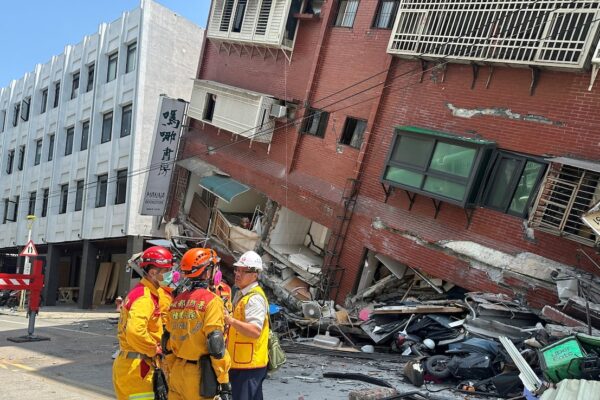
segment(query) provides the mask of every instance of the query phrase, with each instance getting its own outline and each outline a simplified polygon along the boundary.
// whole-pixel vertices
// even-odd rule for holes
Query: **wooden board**
[[[390,306],[379,308],[372,310],[371,314],[413,314],[446,313],[461,313],[465,310],[459,307],[445,306],[422,305],[420,306]]]
[[[104,299],[104,303],[109,303],[113,301],[116,296],[117,289],[119,281],[119,276],[120,270],[125,268],[122,263],[115,262],[113,265],[111,274],[107,289],[105,293]]]
[[[93,295],[93,305],[99,305],[103,301],[105,292],[106,292],[109,282],[113,266],[113,262],[104,262],[100,264],[94,288]]]

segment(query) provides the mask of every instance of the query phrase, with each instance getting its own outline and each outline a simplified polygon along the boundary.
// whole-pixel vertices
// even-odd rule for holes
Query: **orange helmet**
[[[180,262],[180,270],[186,278],[196,278],[200,276],[209,268],[215,267],[220,260],[217,255],[217,254],[213,249],[205,248],[192,248],[184,254]]]
[[[160,246],[152,246],[144,251],[141,257],[139,265],[142,268],[150,267],[163,268],[171,268],[173,265],[173,255],[169,250],[164,247]]]

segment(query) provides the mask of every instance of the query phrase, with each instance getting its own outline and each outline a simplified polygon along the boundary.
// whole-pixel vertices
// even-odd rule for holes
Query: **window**
[[[87,81],[86,92],[88,92],[92,90],[93,89],[94,79],[95,68],[95,64],[90,64],[88,67],[88,72]]]
[[[263,0],[261,4],[257,23],[256,28],[256,35],[265,35],[268,24],[272,4],[272,0]]]
[[[237,4],[233,24],[231,31],[234,32],[240,32],[241,30],[242,25],[246,9],[247,1],[248,0],[237,0]]]
[[[17,165],[17,169],[20,171],[22,171],[24,166],[25,154],[25,146],[20,146],[19,149],[18,160]]]
[[[26,97],[22,102],[22,107],[21,118],[24,122],[29,120],[31,97]]]
[[[76,191],[75,204],[74,211],[80,211],[82,208],[83,196],[84,180],[80,180],[76,182]]]
[[[74,127],[69,127],[66,132],[65,149],[65,156],[72,154],[73,149],[74,133]]]
[[[546,167],[546,164],[527,157],[505,152],[498,152],[492,165],[491,173],[485,188],[483,196],[483,206],[505,213],[521,217],[525,217],[532,197],[536,192]]]
[[[111,140],[112,130],[113,115],[112,111],[107,113],[103,115],[103,120],[101,138],[101,143],[103,143],[107,142]]]
[[[47,215],[48,206],[49,192],[49,188],[45,188],[43,191],[42,208],[41,216],[44,217],[48,216]]]
[[[42,91],[41,98],[41,105],[40,114],[44,114],[46,112],[48,97],[48,88],[44,88]]]
[[[339,5],[338,12],[335,23],[335,26],[344,27],[352,27],[354,22],[358,7],[359,3],[359,0],[340,0]]]
[[[413,127],[402,127],[396,129],[396,134],[391,147],[382,179],[386,183],[415,193],[419,193],[464,207],[474,205],[483,169],[495,144],[486,140],[464,138],[444,133]]]
[[[32,191],[34,192],[30,192],[29,202],[28,207],[28,215],[35,215],[36,197],[36,191]]]
[[[108,178],[108,174],[99,175],[97,179],[96,192],[96,201],[95,205],[97,209],[98,208],[106,206],[107,186]]]
[[[87,149],[88,148],[89,134],[89,121],[85,121],[82,125],[82,131],[80,149],[82,151]]]
[[[380,0],[378,6],[373,23],[373,28],[388,29],[392,29],[395,21],[395,18],[397,14],[400,1],[398,0]]]
[[[107,82],[109,82],[115,79],[117,74],[118,53],[116,52],[108,56],[107,80]]]
[[[39,165],[41,161],[42,149],[42,143],[43,143],[42,139],[37,139],[39,140],[36,140],[35,154],[34,161],[34,165]]]
[[[317,136],[323,138],[325,135],[328,119],[329,114],[327,112],[318,110],[316,109],[310,108],[304,121],[302,132],[306,134]]]
[[[130,104],[122,107],[121,129],[120,133],[120,137],[125,137],[130,135],[131,133],[132,117],[132,105]]]
[[[126,74],[132,71],[136,68],[136,61],[137,43],[132,43],[127,46],[126,70]]]
[[[222,18],[221,18],[219,30],[227,32],[229,29],[230,22],[233,11],[234,0],[225,0],[225,5],[224,3]]]
[[[4,203],[4,210],[3,215],[2,224],[6,224],[6,222],[8,218],[8,209],[9,201],[8,197],[3,199]]]
[[[6,110],[2,110],[1,112],[0,110],[0,132],[4,132],[5,126],[6,114],[7,114]]]
[[[75,99],[77,97],[79,88],[80,74],[81,73],[77,72],[73,74],[72,78],[72,82],[71,99]]]
[[[15,153],[15,152],[14,148],[13,150],[9,150],[8,153],[7,163],[6,170],[7,174],[12,174],[13,170],[13,165]]]
[[[53,108],[54,108],[58,107],[60,95],[60,82],[56,82],[55,84],[54,99],[53,104]]]
[[[551,163],[530,217],[529,223],[532,227],[588,245],[593,246],[599,239],[589,227],[582,221],[581,216],[596,204],[600,199],[600,164],[564,158],[560,158]]]
[[[63,214],[66,213],[67,209],[68,193],[68,189],[69,185],[68,184],[64,184],[62,185],[61,185],[59,210],[59,214]]]
[[[340,142],[342,144],[348,145],[355,148],[360,148],[363,138],[364,130],[365,130],[367,121],[363,120],[356,119],[351,117],[347,117],[342,135]]]
[[[53,134],[51,135],[49,135],[49,139],[48,156],[47,160],[51,162],[53,158],[54,146],[55,135]]]
[[[206,102],[203,114],[203,120],[208,121],[212,121],[214,113],[216,102],[217,96],[213,94],[209,93],[207,93]]]
[[[121,170],[117,172],[116,193],[115,204],[121,204],[125,203],[126,199],[127,183],[127,176],[128,172],[126,168],[125,170]]]
[[[4,225],[7,221],[12,222],[16,222],[18,214],[19,196],[16,196],[14,202],[8,198],[4,198],[4,212],[3,223]]]
[[[13,210],[12,216],[9,220],[8,218],[9,221],[16,222],[18,218],[20,196],[15,196],[15,200],[11,202],[13,205],[12,212]]]
[[[12,123],[13,127],[15,127],[18,125],[20,110],[21,105],[20,103],[16,103],[14,106],[13,120]]]

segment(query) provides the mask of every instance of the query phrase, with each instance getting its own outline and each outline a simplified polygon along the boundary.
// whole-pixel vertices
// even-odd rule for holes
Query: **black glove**
[[[218,387],[218,396],[219,394],[221,400],[231,400],[233,399],[232,395],[232,391],[231,384],[229,383],[220,383]]]

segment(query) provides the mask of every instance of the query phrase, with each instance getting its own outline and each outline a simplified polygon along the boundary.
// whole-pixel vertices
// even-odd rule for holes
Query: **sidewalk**
[[[115,305],[104,305],[98,306],[93,309],[84,309],[78,308],[76,304],[60,304],[55,306],[48,306],[40,307],[40,310],[36,318],[43,319],[88,319],[92,320],[114,318],[118,318],[119,314],[115,309]],[[28,312],[4,307],[0,307],[0,315],[13,315],[26,317],[27,313]]]

